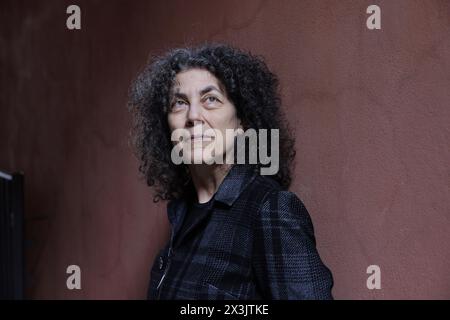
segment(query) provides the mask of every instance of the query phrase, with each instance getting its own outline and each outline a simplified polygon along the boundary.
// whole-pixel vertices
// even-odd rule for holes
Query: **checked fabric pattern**
[[[149,299],[241,300],[278,299],[284,300],[299,299],[332,299],[333,276],[322,261],[316,248],[313,225],[307,210],[300,199],[292,192],[282,190],[279,184],[268,176],[260,176],[255,166],[235,164],[227,174],[213,198],[208,214],[200,216],[182,235],[179,231],[184,218],[188,212],[187,199],[172,200],[168,204],[168,216],[172,227],[171,239],[156,257],[152,267],[148,295]],[[195,190],[191,184],[190,189]]]

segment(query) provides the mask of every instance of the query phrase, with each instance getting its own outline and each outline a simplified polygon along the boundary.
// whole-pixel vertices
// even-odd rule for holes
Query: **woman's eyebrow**
[[[210,85],[206,87],[200,91],[200,95],[203,95],[211,91],[215,90],[219,92],[220,93],[222,93],[217,87],[213,85]]]
[[[188,100],[187,95],[183,93],[179,92],[174,92],[173,94],[173,98],[180,98],[184,100]]]

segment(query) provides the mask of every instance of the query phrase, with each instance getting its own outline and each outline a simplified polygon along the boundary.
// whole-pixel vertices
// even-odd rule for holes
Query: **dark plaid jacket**
[[[293,193],[281,190],[279,184],[269,177],[259,175],[252,165],[234,165],[222,182],[214,197],[212,205],[207,215],[197,221],[183,234],[178,234],[187,208],[186,201],[177,199],[168,203],[168,214],[172,229],[170,241],[157,255],[152,266],[148,295],[148,299],[296,299],[332,299],[333,278],[330,271],[323,263],[316,249],[313,227],[309,214],[300,199]]]

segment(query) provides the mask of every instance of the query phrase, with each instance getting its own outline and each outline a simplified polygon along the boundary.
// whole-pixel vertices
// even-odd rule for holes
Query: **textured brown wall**
[[[26,209],[28,298],[145,298],[150,264],[156,251],[167,240],[168,228],[164,204],[153,205],[149,188],[138,178],[137,163],[126,143],[130,119],[125,107],[127,89],[131,80],[147,59],[149,53],[160,53],[169,48],[206,41],[224,41],[265,56],[268,64],[280,77],[285,109],[297,131],[297,164],[292,188],[303,200],[313,217],[320,254],[335,276],[335,298],[368,299],[407,298],[450,298],[450,183],[450,148],[450,2],[446,0],[345,1],[61,1],[29,1],[7,0],[0,3],[1,122],[0,131],[0,169],[8,171],[24,170],[26,181]],[[69,264],[79,264],[82,270],[82,290],[67,291],[65,270]],[[82,31],[66,30],[66,6],[77,3],[82,9]],[[366,28],[366,7],[375,3],[382,8],[382,30],[370,31]],[[382,289],[371,291],[366,288],[366,267],[372,264],[380,265],[382,274]]]

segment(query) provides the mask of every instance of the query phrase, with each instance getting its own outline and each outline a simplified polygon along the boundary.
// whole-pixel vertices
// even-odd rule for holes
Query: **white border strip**
[[[0,177],[5,179],[12,180],[12,176],[1,171],[0,172]]]

